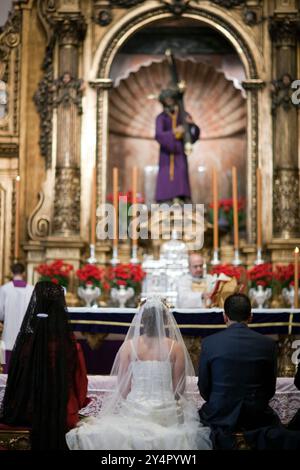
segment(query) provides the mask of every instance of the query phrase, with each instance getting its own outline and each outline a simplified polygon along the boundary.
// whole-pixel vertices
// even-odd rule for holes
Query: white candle
[[[15,199],[16,203],[15,208],[15,239],[14,252],[14,256],[15,260],[19,260],[20,230],[20,176],[17,176],[15,182]]]

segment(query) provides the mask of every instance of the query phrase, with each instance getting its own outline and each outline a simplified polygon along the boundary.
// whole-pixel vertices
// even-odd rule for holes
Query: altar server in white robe
[[[177,308],[204,308],[209,306],[210,296],[214,289],[217,280],[217,276],[207,275],[205,271],[205,263],[202,255],[198,253],[191,253],[189,256],[189,273],[184,276],[179,280],[178,287]]]
[[[25,281],[25,268],[23,264],[19,263],[14,263],[11,268],[12,274],[12,281],[9,282],[0,287],[0,321],[4,323],[2,337],[2,345],[5,349],[5,356],[4,373],[8,371],[11,352],[12,351],[24,317],[34,287]]]

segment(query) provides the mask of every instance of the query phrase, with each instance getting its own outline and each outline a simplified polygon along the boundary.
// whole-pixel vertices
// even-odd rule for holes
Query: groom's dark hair
[[[239,293],[240,294],[233,294],[227,297],[224,304],[224,310],[226,315],[229,319],[233,321],[242,322],[248,320],[251,315],[251,303],[247,295]]]

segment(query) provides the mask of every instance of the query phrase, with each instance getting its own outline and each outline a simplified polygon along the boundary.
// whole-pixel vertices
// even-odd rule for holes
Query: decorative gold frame
[[[265,75],[263,57],[258,49],[252,34],[242,23],[236,24],[232,16],[227,12],[223,12],[211,6],[199,6],[192,2],[183,14],[181,18],[187,18],[202,22],[217,30],[227,38],[236,50],[245,68],[246,79],[244,85],[248,95],[247,104],[248,115],[247,130],[247,197],[248,201],[247,212],[247,242],[254,243],[256,236],[256,170],[259,160],[260,139],[266,131],[264,123],[262,106],[268,105],[268,96],[263,89]],[[109,75],[113,59],[127,39],[139,30],[148,25],[163,19],[172,18],[172,14],[167,7],[156,1],[151,1],[129,12],[111,27],[102,39],[94,56],[90,84],[97,89],[97,117],[96,148],[98,203],[104,203],[106,196],[106,177],[108,150],[108,97],[109,89],[112,85]],[[268,186],[265,202],[264,214],[272,213],[272,188]],[[272,220],[268,217],[268,226],[264,228],[265,239],[270,240],[272,235]],[[272,155],[262,163],[269,165],[265,169],[267,175],[272,175]],[[271,123],[267,122],[267,132],[271,135]]]

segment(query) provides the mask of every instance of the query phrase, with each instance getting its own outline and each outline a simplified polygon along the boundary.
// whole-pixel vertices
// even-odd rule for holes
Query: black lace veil
[[[49,450],[66,449],[65,439],[67,412],[68,393],[71,388],[77,359],[76,344],[69,323],[63,287],[49,282],[38,282],[35,287],[13,350],[5,393],[0,413],[1,422],[15,426],[29,426],[31,430],[32,450]]]

